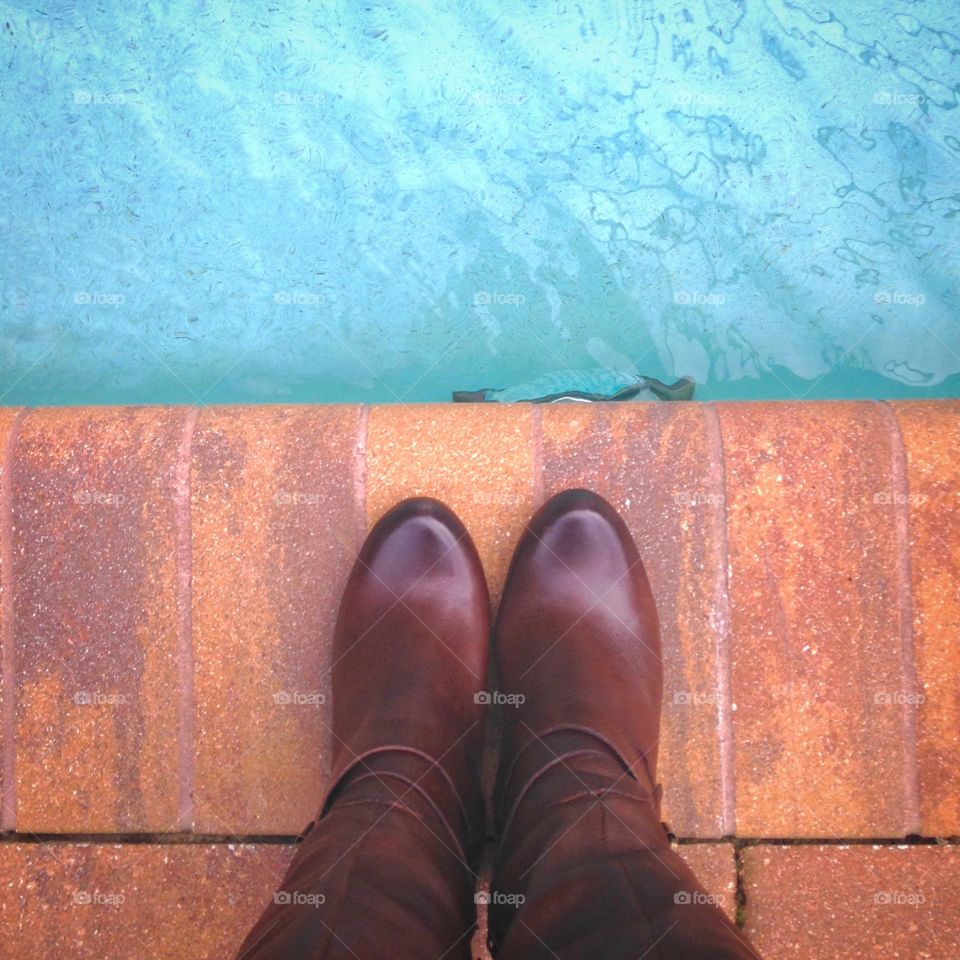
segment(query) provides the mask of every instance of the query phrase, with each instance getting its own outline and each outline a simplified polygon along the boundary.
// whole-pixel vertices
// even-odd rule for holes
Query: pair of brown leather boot
[[[572,490],[554,497],[535,515],[516,549],[493,633],[496,682],[488,681],[489,597],[477,551],[461,522],[443,505],[430,499],[405,500],[381,519],[369,535],[344,591],[333,651],[334,782],[317,819],[310,825],[278,893],[245,940],[238,959],[325,958],[467,960],[480,897],[489,903],[490,947],[498,958],[622,959],[753,958],[757,955],[671,847],[660,820],[660,789],[656,780],[662,682],[658,620],[648,581],[630,533],[612,507],[590,491]],[[486,721],[490,708],[502,711],[502,743],[493,805],[496,848],[489,894],[476,895],[478,858],[486,835],[481,772]]]

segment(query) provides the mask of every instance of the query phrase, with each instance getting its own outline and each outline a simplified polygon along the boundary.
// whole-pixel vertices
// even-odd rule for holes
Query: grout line
[[[887,846],[901,847],[922,846],[960,846],[960,837],[925,837],[912,835],[908,837],[884,837],[880,838],[868,837],[833,837],[789,838],[765,837],[737,837],[732,840],[739,849],[757,846],[874,846],[878,847]]]
[[[357,433],[353,464],[354,474],[354,498],[356,537],[356,549],[358,553],[366,537],[367,531],[367,483],[368,479],[367,458],[367,441],[369,425],[370,406],[365,404],[358,408]]]
[[[260,844],[269,845],[294,845],[301,839],[300,835],[258,835],[202,834],[189,832],[154,834],[119,834],[105,833],[89,834],[19,833],[13,832],[0,835],[0,847],[5,844],[33,845],[46,846],[51,845],[92,844],[136,846],[190,846],[203,844],[226,845]]]
[[[200,834],[188,832],[155,834],[91,833],[61,834],[55,833],[18,833],[11,831],[0,834],[0,844],[108,844],[168,846],[205,844],[250,844],[293,845],[300,839],[300,835],[274,834]],[[679,846],[733,846],[738,852],[753,847],[853,846],[876,847],[960,847],[960,837],[856,838],[741,838],[717,837],[713,838],[677,838],[675,844]]]
[[[918,718],[919,708],[914,694],[919,693],[915,653],[915,643],[913,623],[910,506],[906,450],[901,428],[895,412],[887,401],[879,401],[881,415],[886,421],[891,440],[893,509],[895,521],[897,560],[896,588],[900,635],[901,679],[903,698],[903,735],[904,829],[906,834],[919,834],[921,827],[920,779],[918,753]]]
[[[193,436],[199,413],[198,407],[190,407],[185,417],[176,467],[175,493],[177,534],[177,596],[179,612],[178,635],[178,653],[180,694],[178,710],[179,777],[178,816],[180,827],[188,832],[193,826],[193,796],[195,784],[194,752],[195,746],[195,703],[192,619],[192,540],[191,467]]]
[[[728,541],[725,457],[719,416],[715,405],[703,404],[709,458],[708,483],[720,496],[713,514],[717,529],[715,554],[713,558],[716,575],[711,620],[716,636],[717,709],[719,741],[719,761],[721,781],[721,831],[727,836],[735,833],[735,746],[732,713],[731,608],[729,590],[729,548]]]
[[[356,429],[352,461],[352,476],[355,544],[353,553],[348,562],[348,576],[367,536],[367,490],[368,486],[367,445],[371,407],[365,403],[357,407]],[[330,662],[332,646],[327,646],[327,660],[323,665],[324,698],[324,711],[327,721],[324,725],[324,737],[322,770],[325,790],[329,787],[332,775],[333,758],[336,745],[334,741],[333,726],[334,693],[332,683],[332,667]]]
[[[532,488],[534,512],[544,503],[543,450],[543,411],[540,404],[531,404],[531,450],[533,481]]]
[[[3,738],[2,789],[3,804],[0,814],[0,830],[11,830],[15,828],[16,810],[16,657],[14,623],[13,479],[14,450],[22,421],[27,412],[26,408],[20,408],[12,419],[5,447],[0,456],[0,579],[0,593],[2,597],[2,609],[0,614],[0,642],[2,649],[2,663],[0,667],[2,678],[2,726]]]
[[[744,866],[741,846],[734,844],[732,852],[735,876],[734,909],[734,922],[738,929],[743,930],[746,926],[746,912],[747,902],[746,891],[743,873]]]

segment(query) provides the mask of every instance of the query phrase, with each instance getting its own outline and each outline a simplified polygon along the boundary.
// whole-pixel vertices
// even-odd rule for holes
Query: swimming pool
[[[94,4],[0,3],[3,264],[0,297],[0,404],[398,401],[447,400],[454,390],[512,386],[549,373],[597,369],[697,380],[699,398],[960,396],[960,332],[957,279],[960,244],[960,9],[953,3],[845,2],[830,11],[814,3],[493,2],[124,4],[110,0]]]

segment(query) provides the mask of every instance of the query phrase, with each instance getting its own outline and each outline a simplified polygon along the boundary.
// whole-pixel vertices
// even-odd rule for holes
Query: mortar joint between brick
[[[0,548],[0,591],[2,599],[0,646],[2,646],[2,662],[0,666],[0,677],[2,681],[2,718],[0,722],[3,738],[2,779],[3,800],[0,815],[0,829],[7,832],[16,828],[16,637],[14,626],[15,594],[13,552],[13,476],[14,454],[21,423],[27,412],[26,408],[20,408],[13,417],[4,448],[0,455]]]
[[[369,428],[370,406],[365,404],[358,407],[356,441],[354,449],[353,471],[354,483],[354,502],[356,541],[356,551],[359,552],[367,533],[367,500],[368,488],[367,442]]]
[[[538,509],[544,500],[544,489],[543,466],[544,461],[543,444],[543,411],[539,405],[533,403],[531,411],[531,432],[530,436],[533,483],[532,487],[534,507]]]
[[[716,663],[718,742],[721,785],[721,832],[726,835],[734,835],[736,824],[735,795],[735,744],[732,707],[733,701],[731,653],[731,616],[728,573],[729,561],[726,466],[721,423],[717,408],[712,404],[703,404],[703,411],[710,461],[709,473],[710,481],[717,488],[714,508],[714,521],[717,527],[714,558],[716,577],[713,602],[716,613]]]
[[[193,439],[200,412],[198,407],[190,407],[185,416],[177,458],[174,495],[177,532],[178,667],[179,679],[178,728],[178,821],[182,830],[191,831],[193,826],[193,796],[195,784],[195,720],[196,698],[195,691],[192,610],[192,492],[191,475]]]
[[[353,497],[355,552],[358,555],[367,534],[367,512],[368,478],[367,450],[371,407],[367,404],[362,404],[357,408],[356,431],[352,462],[353,480]],[[324,679],[324,692],[328,721],[325,725],[325,739],[323,753],[323,775],[326,783],[332,775],[332,759],[335,746],[332,725],[332,713],[333,695],[331,671],[331,662],[323,663],[322,675]]]
[[[892,406],[887,401],[879,401],[878,405],[890,435],[892,504],[895,521],[896,547],[896,588],[900,635],[901,681],[905,695],[918,693],[918,673],[916,664],[913,616],[910,506],[906,448],[900,423]],[[920,834],[922,827],[918,746],[918,719],[919,707],[916,696],[904,696],[902,708],[902,741],[904,772],[904,835]]]

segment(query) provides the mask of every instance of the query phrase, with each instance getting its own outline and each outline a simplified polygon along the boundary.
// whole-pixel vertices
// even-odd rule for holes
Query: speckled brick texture
[[[960,955],[960,846],[773,846],[762,845],[742,850],[746,931],[765,960],[872,960],[879,957],[911,960],[953,960]]]
[[[725,799],[721,758],[723,737],[729,735],[728,677],[724,658],[727,626],[723,516],[723,478],[717,459],[719,436],[711,410],[700,405],[599,404],[544,407],[542,422],[543,493],[546,498],[568,487],[588,487],[606,497],[621,513],[635,539],[652,586],[661,623],[664,671],[664,701],[659,774],[665,788],[663,815],[677,835],[693,837],[719,837],[732,832],[732,783],[728,780]]]
[[[913,634],[918,685],[917,724],[921,832],[933,836],[960,836],[960,452],[960,401],[907,402],[892,404],[899,424],[906,453],[907,487],[903,509],[908,512],[912,590]]]
[[[192,562],[192,621],[196,708],[193,829],[204,834],[298,834],[318,810],[326,784],[330,751],[328,659],[340,593],[358,548],[357,456],[361,412],[355,406],[309,408],[213,408],[201,412],[193,437],[191,469]]]
[[[905,834],[906,771],[912,743],[904,743],[903,712],[897,698],[903,690],[896,520],[890,508],[893,472],[891,430],[878,404],[837,402],[814,404],[766,403],[718,405],[726,464],[732,678],[734,710],[737,835],[751,837],[895,837]]]
[[[56,843],[0,844],[0,876],[4,877],[0,908],[0,956],[20,960],[47,960],[64,957],[73,960],[185,960],[232,960],[249,928],[269,901],[293,853],[289,846],[206,844],[146,845]]]
[[[403,496],[434,495],[458,511],[477,543],[496,603],[513,548],[527,519],[546,497],[568,486],[591,486],[622,511],[648,568],[663,626],[665,688],[660,777],[665,787],[664,816],[682,839],[678,851],[732,917],[737,909],[733,837],[762,839],[742,849],[745,926],[765,958],[960,957],[960,845],[842,845],[857,838],[958,837],[960,822],[960,402],[843,403],[517,405],[143,408],[0,409],[0,731],[3,826],[10,833],[0,845],[0,956],[134,957],[229,957],[272,893],[293,851],[291,844],[234,847],[227,840],[297,834],[316,811],[326,785],[331,744],[330,644],[340,592],[365,530]],[[217,843],[132,843],[136,835],[192,832],[219,838]],[[77,842],[18,842],[40,833],[78,835]],[[123,845],[78,842],[97,832],[123,835]]]
[[[530,406],[473,405],[443,405],[380,406],[370,409],[366,450],[368,526],[372,524],[396,502],[409,496],[432,496],[448,504],[461,518],[477,545],[494,601],[499,597],[513,548],[534,506],[532,414]]]
[[[16,697],[16,828],[26,832],[73,832],[168,831],[178,826],[178,646],[176,468],[185,414],[180,408],[34,409],[23,418],[14,453],[13,488],[13,531]]]
[[[889,837],[917,829],[930,836],[958,833],[957,564],[959,403],[842,403],[489,406],[293,407],[63,409],[26,412],[1,487],[10,516],[0,554],[0,636],[6,637],[0,703],[17,738],[6,746],[7,827],[61,832],[190,829],[213,833],[296,833],[322,794],[329,747],[327,657],[339,591],[363,531],[401,497],[432,493],[460,512],[479,545],[496,600],[515,542],[528,516],[552,493],[574,484],[595,488],[621,509],[644,555],[663,624],[666,683],[661,767],[667,820],[680,836]],[[1,442],[16,412],[3,411]]]

